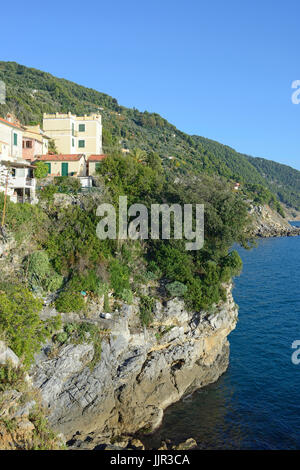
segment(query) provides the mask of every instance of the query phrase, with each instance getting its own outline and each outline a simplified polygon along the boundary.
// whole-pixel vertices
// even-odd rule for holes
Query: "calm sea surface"
[[[225,374],[215,383],[195,392],[192,396],[173,405],[166,412],[162,426],[154,435],[147,439],[148,446],[155,447],[164,439],[168,438],[177,443],[191,437],[196,439],[202,449],[300,449],[300,365],[294,365],[291,360],[293,350],[291,346],[294,340],[300,340],[300,237],[264,239],[258,242],[258,247],[250,251],[239,249],[244,265],[241,276],[235,279],[234,297],[239,307],[239,321],[236,329],[229,336],[231,348],[230,366]]]

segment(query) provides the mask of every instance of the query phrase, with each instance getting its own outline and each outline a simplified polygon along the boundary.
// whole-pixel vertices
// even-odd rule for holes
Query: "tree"
[[[45,178],[48,174],[48,167],[46,163],[42,161],[36,163],[35,173],[35,177],[38,179],[40,179]]]
[[[50,139],[48,143],[48,153],[51,154],[57,155],[58,153],[58,151],[54,140],[52,139]]]
[[[0,286],[0,332],[4,333],[7,340],[8,344],[18,356],[24,358],[24,364],[28,367],[33,360],[34,354],[40,349],[40,344],[56,330],[60,327],[61,323],[59,318],[55,317],[45,322],[40,319],[39,314],[42,307],[42,301],[34,297],[27,288],[20,284],[2,283]]]

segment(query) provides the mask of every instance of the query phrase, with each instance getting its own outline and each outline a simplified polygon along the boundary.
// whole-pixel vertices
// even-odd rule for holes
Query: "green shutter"
[[[51,174],[51,163],[46,162],[46,164],[48,167],[48,174]]]
[[[17,142],[18,138],[17,140],[18,137],[16,133],[14,133],[14,145],[17,145]]]
[[[79,124],[79,132],[85,132],[85,124]]]
[[[68,176],[68,163],[64,162],[61,165],[61,175],[64,176]]]
[[[83,140],[79,140],[78,145],[79,148],[84,148],[85,146],[85,141]]]
[[[96,172],[100,167],[101,163],[100,162],[96,162],[95,167]]]

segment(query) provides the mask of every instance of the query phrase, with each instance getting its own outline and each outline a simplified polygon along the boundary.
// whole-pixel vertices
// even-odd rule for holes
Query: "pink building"
[[[32,161],[36,160],[36,155],[43,155],[48,153],[48,142],[49,138],[43,132],[39,125],[34,126],[26,126],[25,131],[23,136],[22,149],[22,155],[23,159],[27,160]]]

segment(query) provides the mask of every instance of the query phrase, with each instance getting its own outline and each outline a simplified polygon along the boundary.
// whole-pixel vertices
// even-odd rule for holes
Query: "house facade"
[[[96,173],[96,171],[99,166],[106,157],[106,155],[102,154],[103,155],[99,155],[95,154],[97,155],[90,155],[87,159],[87,174],[90,176],[94,176]]]
[[[95,114],[80,116],[74,115],[70,113],[64,114],[59,113],[53,114],[48,114],[44,113],[43,118],[43,127],[44,131],[55,143],[59,153],[64,154],[76,154],[83,153],[87,156],[94,154],[102,154],[102,119],[100,114]]]
[[[57,155],[49,154],[44,155],[39,155],[36,160],[36,162],[41,161],[45,162],[48,167],[48,176],[74,176],[81,177],[86,176],[86,169],[85,154],[61,154]]]
[[[22,144],[22,155],[25,160],[34,161],[37,155],[48,154],[48,142],[50,138],[47,136],[45,134],[38,124],[34,126],[25,126],[25,130],[23,135]]]
[[[36,184],[34,176],[34,169],[29,162],[22,158],[22,143],[24,128],[10,117],[6,119],[0,118],[0,191],[5,192],[13,202],[28,202],[33,203],[37,202],[35,192],[36,188]]]
[[[18,124],[10,120],[6,119],[0,118],[0,160],[4,160],[2,159],[13,161],[13,160],[22,159],[22,141],[23,133],[24,129]]]

